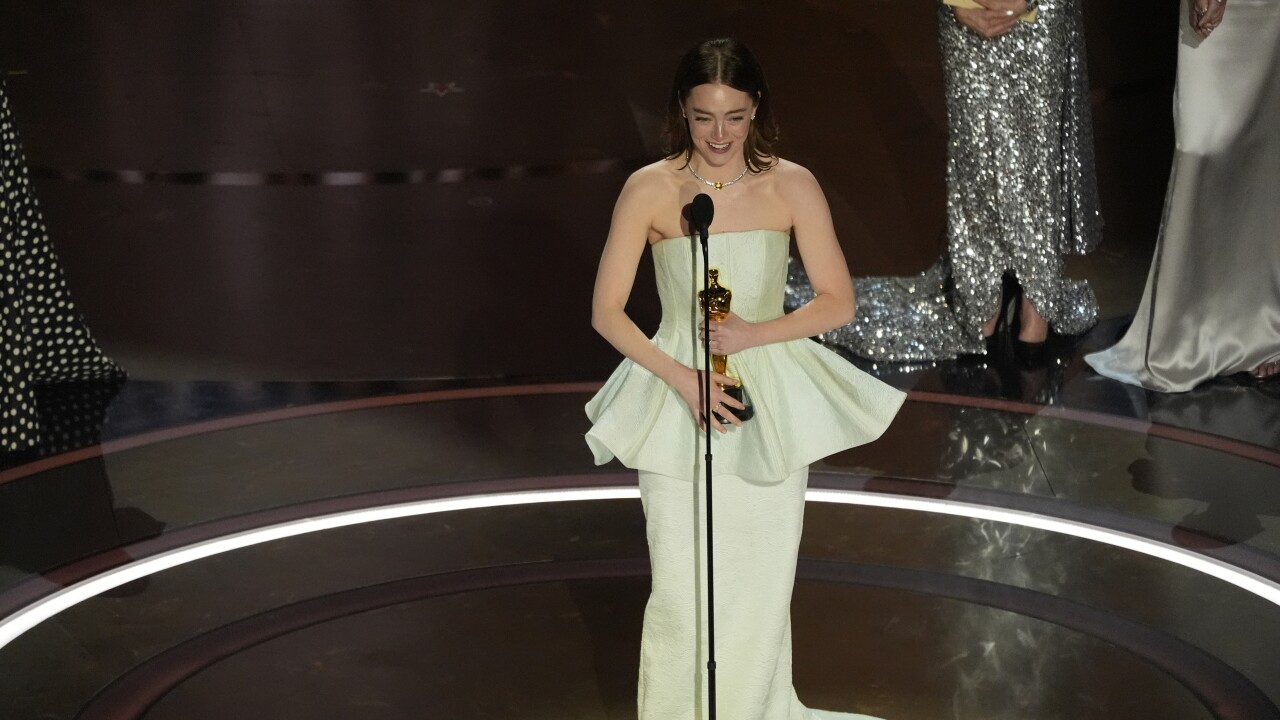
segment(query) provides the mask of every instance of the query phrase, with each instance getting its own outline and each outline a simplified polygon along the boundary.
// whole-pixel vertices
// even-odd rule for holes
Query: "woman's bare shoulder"
[[[679,182],[683,177],[678,168],[682,165],[682,161],[664,158],[635,170],[628,178],[625,188],[642,193],[669,191],[673,188],[678,187]]]
[[[782,187],[802,187],[816,184],[816,180],[813,174],[805,167],[795,162],[778,157],[769,172]]]
[[[679,185],[682,176],[675,161],[664,159],[639,168],[630,175],[621,191],[620,202],[638,202],[656,209],[678,197]]]
[[[790,204],[811,199],[816,195],[821,197],[822,191],[814,175],[805,167],[797,163],[779,158],[767,174],[773,176],[772,181],[773,191]]]
[[[629,176],[619,196],[615,209],[615,224],[621,222],[633,228],[644,226],[650,240],[663,236],[660,219],[679,214],[678,209],[672,210],[678,203],[681,175],[678,169],[681,165],[676,161],[664,159],[639,168]]]
[[[815,176],[805,167],[797,163],[779,158],[767,173],[775,175],[772,181],[774,193],[789,214],[793,228],[812,227],[815,220],[830,224],[829,209],[823,192]]]

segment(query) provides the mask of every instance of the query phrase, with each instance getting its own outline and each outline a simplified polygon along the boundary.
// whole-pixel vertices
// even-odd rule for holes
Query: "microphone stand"
[[[704,371],[703,376],[705,437],[706,445],[704,458],[705,470],[707,571],[708,661],[708,700],[709,720],[716,720],[716,689],[714,580],[713,547],[713,507],[711,403],[711,374],[712,370],[709,334],[711,321],[710,302],[703,301],[703,339]],[[708,227],[702,226],[697,228],[702,244],[704,272],[704,296],[709,300],[710,281]]]

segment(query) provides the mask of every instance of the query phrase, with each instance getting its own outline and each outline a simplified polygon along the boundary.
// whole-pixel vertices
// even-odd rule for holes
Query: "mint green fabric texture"
[[[715,471],[755,482],[776,482],[826,456],[874,440],[882,434],[905,399],[905,394],[867,375],[831,351],[810,340],[803,339],[750,348],[730,357],[730,369],[739,375],[755,407],[756,417],[722,435],[712,433]],[[625,359],[585,408],[593,426],[585,436],[598,465],[616,458],[629,468],[690,480],[702,454],[702,437],[691,412],[675,391],[647,370]],[[716,233],[709,238],[711,266],[720,269],[720,282],[733,292],[733,312],[752,323],[781,317],[786,286],[789,233],[773,230]],[[691,238],[670,238],[651,246],[663,318],[652,342],[689,367],[703,367],[697,333],[700,316],[695,294],[702,284],[701,248]]]
[[[713,432],[715,507],[715,578],[718,717],[739,720],[854,720],[868,716],[811,710],[803,704],[793,688],[790,606],[802,526],[809,464],[830,454],[874,440],[883,433],[905,399],[905,394],[863,373],[828,349],[806,339],[750,348],[730,357],[730,370],[738,372],[755,408],[756,417],[722,435]],[[638,472],[652,571],[652,586],[644,621],[638,691],[639,720],[707,717],[707,633],[704,435],[679,395],[648,371],[626,359],[585,408],[594,425],[585,437],[600,465],[616,458]],[[784,231],[721,232],[710,237],[710,261],[733,294],[733,311],[751,323],[782,316],[790,236]],[[671,238],[652,246],[663,320],[652,342],[685,365],[702,368],[696,295],[703,278],[701,247],[689,238]]]

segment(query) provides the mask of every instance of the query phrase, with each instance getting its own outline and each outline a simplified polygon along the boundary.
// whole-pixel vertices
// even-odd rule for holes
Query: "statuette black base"
[[[723,388],[724,392],[736,400],[744,404],[745,408],[741,410],[730,407],[729,410],[740,420],[744,422],[754,417],[754,408],[743,385],[729,386]]]

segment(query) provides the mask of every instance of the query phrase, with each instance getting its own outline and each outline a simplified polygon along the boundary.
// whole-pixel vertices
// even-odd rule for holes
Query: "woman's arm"
[[[629,178],[618,199],[596,278],[592,303],[592,327],[618,351],[668,384],[679,393],[701,424],[701,394],[698,371],[682,364],[655,346],[626,313],[625,307],[634,283],[637,268],[653,225],[651,214],[654,208],[663,206],[662,185],[642,177],[642,169]],[[712,387],[712,402],[739,408],[744,406],[717,388]],[[718,383],[733,385],[733,379],[714,373],[711,377]],[[723,426],[713,415],[713,427],[724,432]],[[723,413],[737,425],[741,422]]]
[[[592,327],[622,354],[670,384],[686,367],[655,347],[624,310],[633,286],[637,268],[645,248],[652,223],[648,213],[655,203],[653,182],[645,183],[637,172],[628,179],[616,203],[609,232],[598,269],[592,299]]]
[[[835,233],[829,208],[818,182],[808,170],[792,162],[778,168],[786,177],[778,177],[778,192],[791,211],[794,230],[801,259],[816,294],[810,302],[791,313],[769,321],[750,323],[735,315],[730,315],[725,321],[712,323],[712,351],[721,354],[731,354],[750,347],[814,336],[849,323],[854,319],[856,304],[850,274]]]

